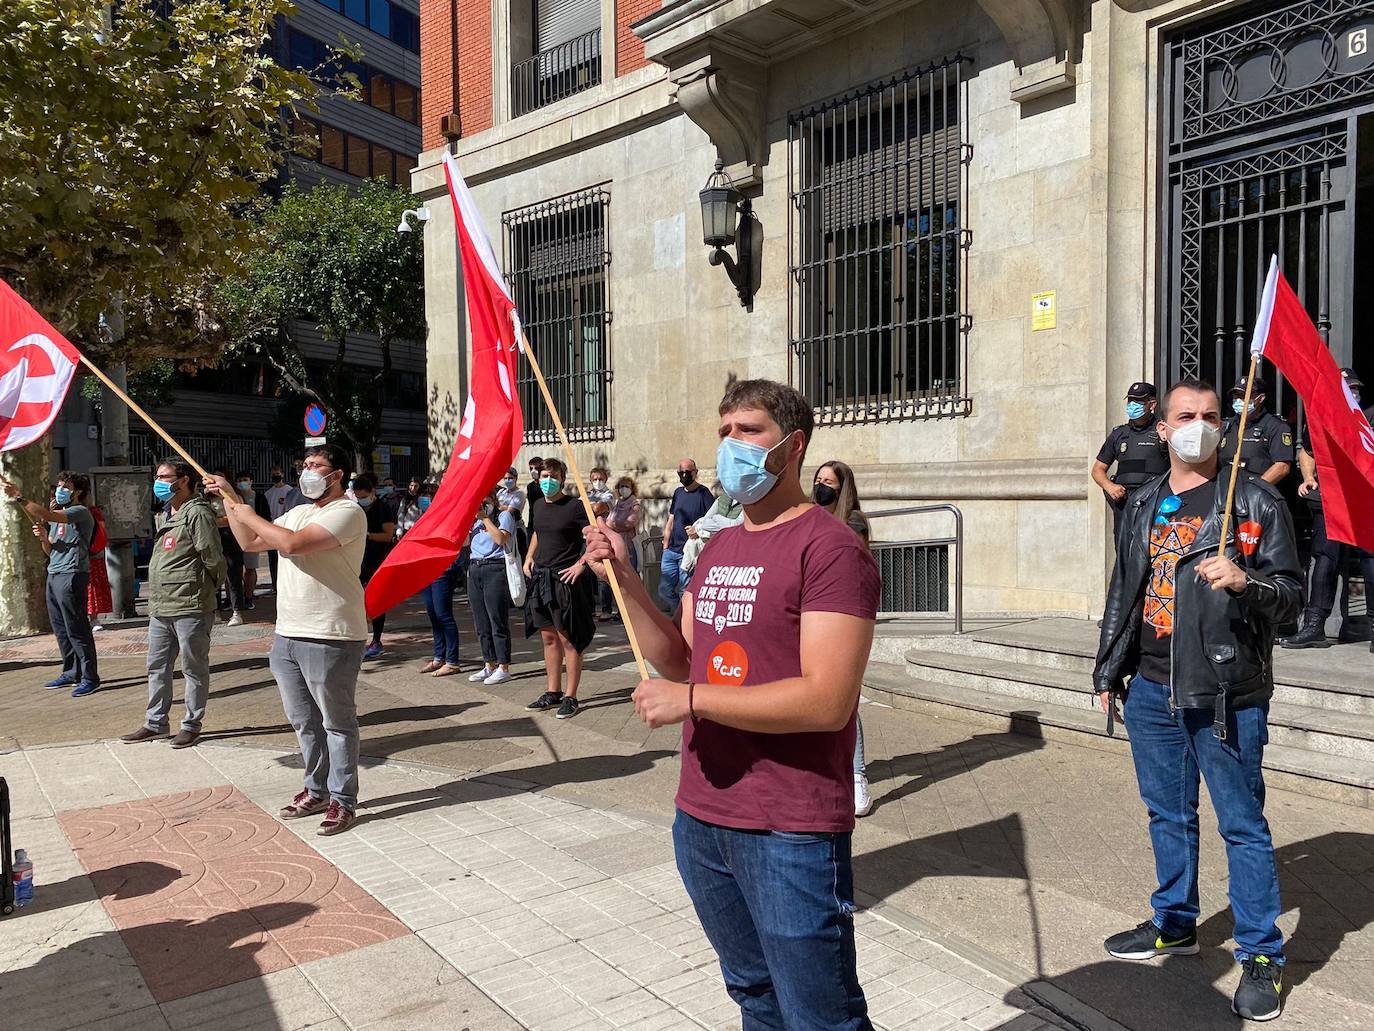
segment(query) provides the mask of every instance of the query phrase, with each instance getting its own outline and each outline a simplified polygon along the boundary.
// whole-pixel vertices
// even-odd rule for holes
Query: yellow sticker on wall
[[[1051,291],[1032,294],[1032,331],[1052,330],[1056,328],[1056,293]]]

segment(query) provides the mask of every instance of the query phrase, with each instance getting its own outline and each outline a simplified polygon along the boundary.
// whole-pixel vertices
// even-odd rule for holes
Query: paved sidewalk
[[[143,1029],[489,1029],[730,1028],[740,1021],[674,867],[668,831],[655,819],[565,801],[510,778],[454,779],[449,771],[391,761],[364,770],[365,802],[352,832],[326,840],[313,835],[315,820],[283,821],[267,816],[299,787],[298,760],[293,752],[219,744],[181,752],[156,744],[99,743],[37,748],[0,755],[0,770],[16,795],[15,840],[34,854],[38,873],[37,903],[0,924],[0,1010],[3,1026],[29,1031]],[[861,972],[877,1028],[1034,1031],[1051,1026],[1027,995],[905,927],[867,911],[856,918]]]
[[[1010,734],[1005,728],[864,705],[864,717],[876,807],[855,833],[856,888],[882,910],[1050,1002],[1043,985],[1056,987],[1131,1028],[1235,1028],[1228,1005],[1237,975],[1230,953],[1226,863],[1211,811],[1204,800],[1201,881],[1203,956],[1142,965],[1110,961],[1101,950],[1102,938],[1145,917],[1154,876],[1145,820],[1128,757],[1119,752]],[[414,672],[430,646],[424,616],[411,608],[389,620],[386,656],[365,665],[358,689],[365,755],[416,762],[446,771],[449,783],[477,775],[499,775],[542,786],[542,795],[600,812],[630,806],[638,818],[669,819],[677,776],[678,727],[647,731],[627,700],[636,680],[621,629],[601,625],[588,658],[581,714],[568,722],[523,711],[523,704],[542,690],[543,675],[534,649],[516,633],[516,680],[497,688],[469,685],[465,676],[437,679]],[[1367,975],[1374,955],[1374,812],[1271,790],[1267,812],[1275,835],[1285,911],[1279,923],[1290,939],[1284,1028],[1374,1028],[1374,980]],[[102,653],[107,689],[81,700],[37,686],[56,672],[53,664],[0,658],[0,749],[116,737],[138,726],[144,702],[142,658]],[[295,746],[265,660],[269,637],[233,638],[219,626],[212,655],[214,669],[205,746],[226,741],[290,752]],[[459,606],[465,656],[471,655],[470,614]],[[41,653],[51,639],[1,645]]]

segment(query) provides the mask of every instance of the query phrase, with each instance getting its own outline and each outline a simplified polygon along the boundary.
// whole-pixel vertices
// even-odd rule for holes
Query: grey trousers
[[[175,617],[150,617],[148,629],[148,704],[146,728],[160,732],[167,731],[173,696],[172,682],[174,666],[179,652],[185,686],[185,714],[180,729],[198,734],[201,730],[208,697],[210,636],[214,615],[210,613]]]
[[[280,690],[285,715],[298,736],[305,770],[304,787],[315,798],[329,797],[350,811],[356,809],[358,789],[358,765],[360,734],[355,701],[357,681],[366,642],[296,638],[275,635],[268,663]]]

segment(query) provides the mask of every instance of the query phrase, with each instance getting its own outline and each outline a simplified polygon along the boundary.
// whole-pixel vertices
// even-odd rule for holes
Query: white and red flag
[[[1351,393],[1335,361],[1296,294],[1279,271],[1276,257],[1272,258],[1252,345],[1252,353],[1270,360],[1290,382],[1304,401],[1320,486],[1327,531],[1331,539],[1374,551],[1374,432]]]
[[[46,432],[61,408],[80,359],[79,351],[6,283],[0,279],[0,452],[17,449],[37,440]]]
[[[517,351],[522,333],[517,312],[470,193],[452,156],[445,155],[444,166],[455,217],[470,334],[471,382],[461,426],[444,479],[429,508],[392,551],[368,583],[366,594],[368,616],[375,617],[433,582],[453,562],[466,541],[480,503],[510,468],[523,439],[523,417],[516,389]]]

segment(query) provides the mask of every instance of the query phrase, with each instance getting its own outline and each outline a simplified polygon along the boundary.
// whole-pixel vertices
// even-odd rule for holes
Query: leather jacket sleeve
[[[1124,681],[1134,674],[1138,660],[1137,645],[1139,626],[1138,607],[1143,580],[1143,560],[1141,551],[1129,545],[1142,537],[1142,505],[1128,503],[1123,519],[1119,544],[1104,608],[1097,660],[1093,675],[1094,687],[1097,692],[1122,692]]]
[[[1251,519],[1261,524],[1262,532],[1254,554],[1245,558],[1243,564],[1247,578],[1247,585],[1241,596],[1249,608],[1273,625],[1283,624],[1296,618],[1302,606],[1303,578],[1297,552],[1295,534],[1288,508],[1276,491],[1259,481],[1251,481],[1253,503]]]

